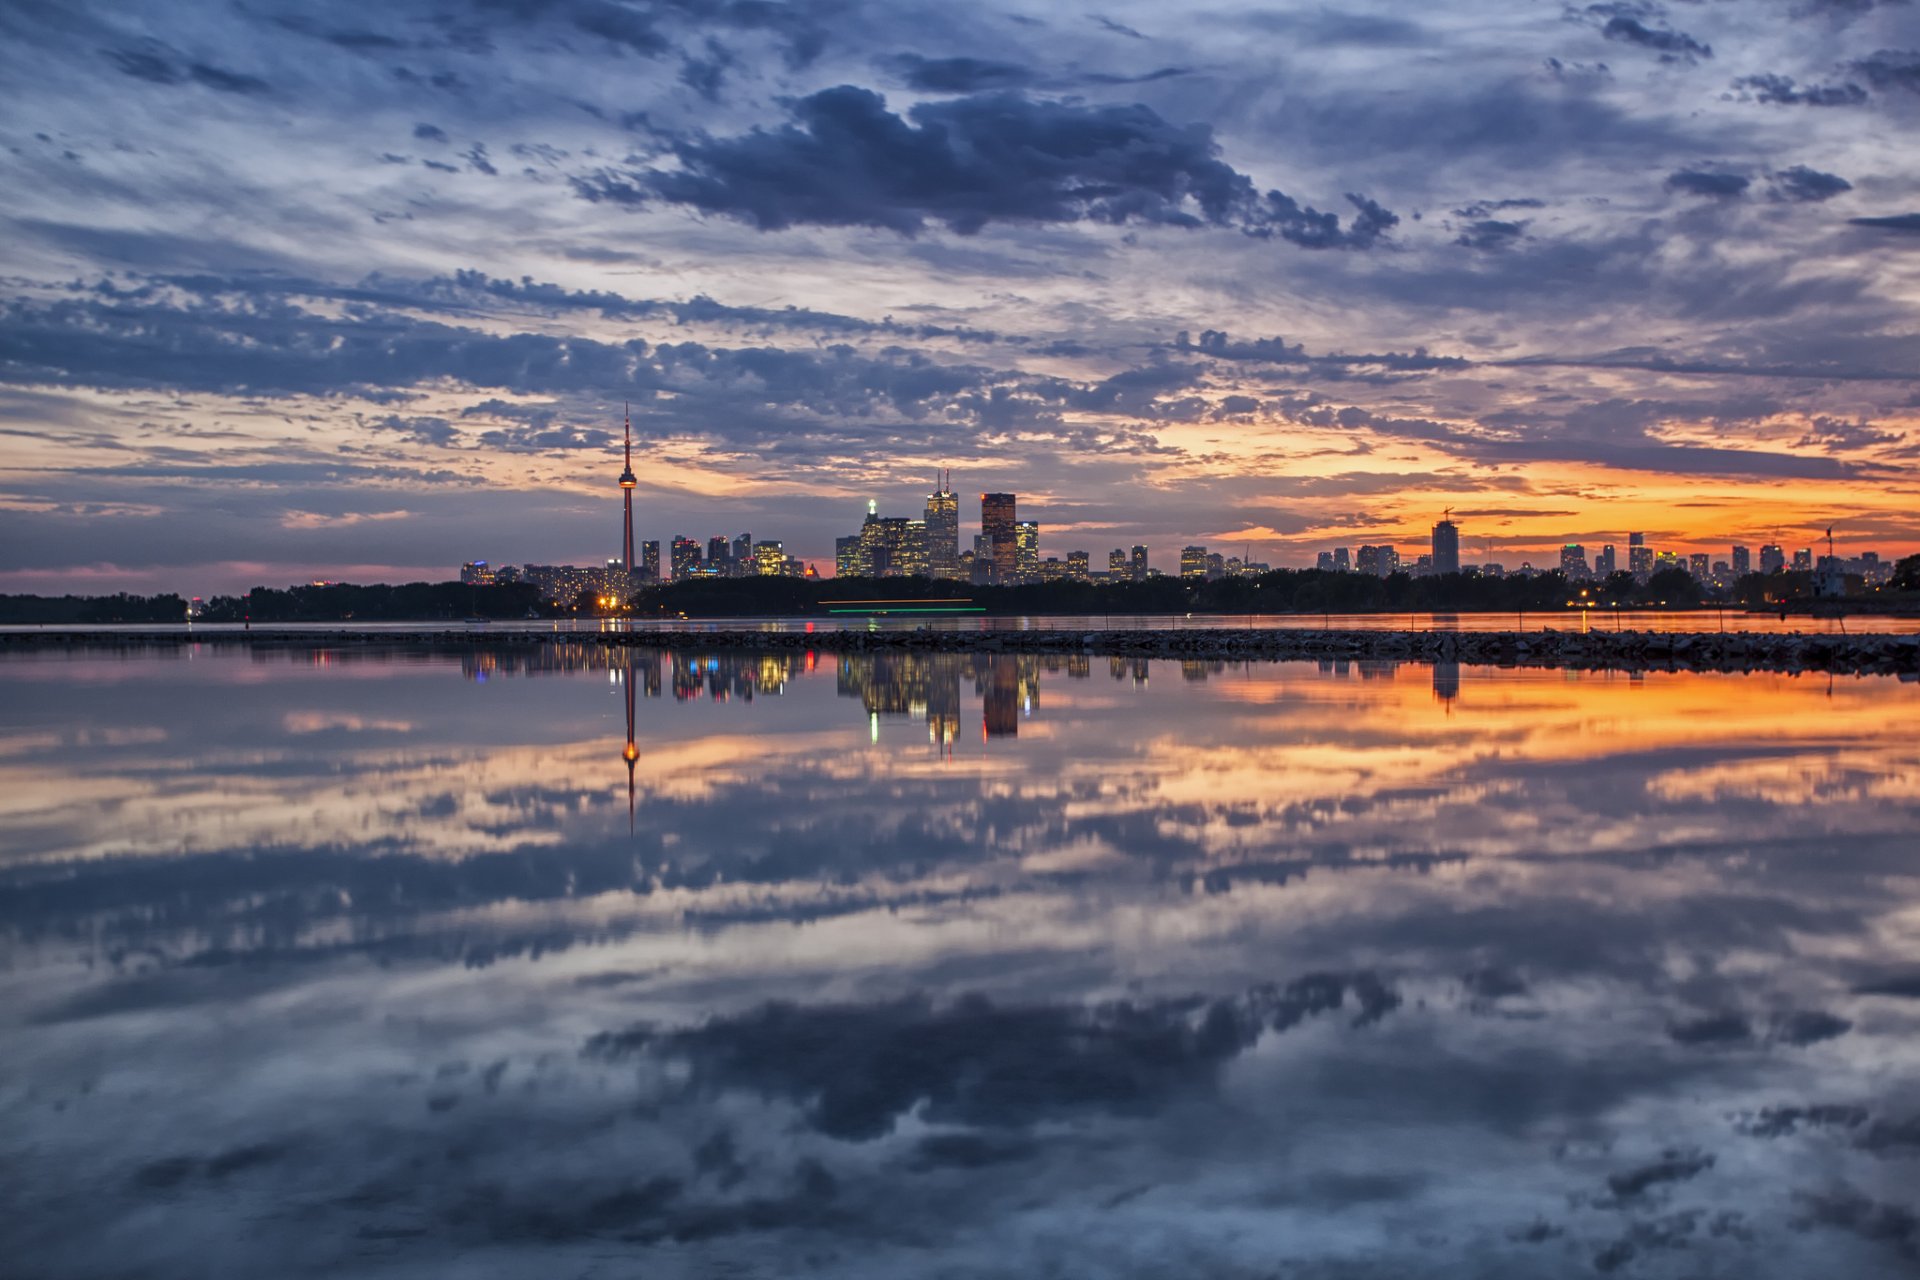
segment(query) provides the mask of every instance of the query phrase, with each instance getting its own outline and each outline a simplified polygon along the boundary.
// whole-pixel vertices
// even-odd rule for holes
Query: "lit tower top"
[[[629,406],[625,422],[624,468],[618,482],[622,489],[631,490],[637,486],[637,480],[631,465],[631,427]]]
[[[619,485],[623,492],[623,534],[621,563],[623,572],[631,576],[635,569],[632,503],[633,491],[638,483],[631,465],[631,429],[630,403],[626,406],[625,427],[625,466],[619,478]]]

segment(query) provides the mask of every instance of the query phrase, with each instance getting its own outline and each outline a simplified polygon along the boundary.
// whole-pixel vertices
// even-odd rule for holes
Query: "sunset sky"
[[[311,579],[446,579],[466,560],[591,563],[618,554],[621,403],[633,402],[638,538],[752,533],[822,566],[875,497],[883,514],[918,515],[937,468],[951,467],[969,541],[983,490],[1015,490],[1048,555],[1146,543],[1167,570],[1188,541],[1291,566],[1333,546],[1388,541],[1415,555],[1445,507],[1462,524],[1465,559],[1547,562],[1564,540],[1726,554],[1728,544],[1808,546],[1831,524],[1843,551],[1920,551],[1920,5],[1894,0],[1597,3],[955,5],[914,0],[411,0],[162,4],[8,0],[0,25],[0,591],[225,590]]]

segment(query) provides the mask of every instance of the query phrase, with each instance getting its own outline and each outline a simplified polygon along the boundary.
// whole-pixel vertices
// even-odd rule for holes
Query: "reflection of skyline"
[[[1375,1246],[1376,1274],[1577,1274],[1655,1238],[1685,1241],[1632,1260],[1630,1274],[1664,1275],[1663,1261],[1746,1275],[1899,1275],[1903,1245],[1805,1219],[1814,1193],[1836,1221],[1910,1203],[1904,1139],[1920,1086],[1910,1015],[1911,832],[1920,816],[1912,690],[1887,679],[1826,682],[1375,666],[1115,664],[1095,682],[1085,661],[903,661],[787,675],[781,698],[735,695],[750,666],[697,664],[699,698],[641,701],[671,664],[640,650],[603,676],[464,684],[452,664],[391,663],[380,680],[303,667],[226,697],[248,664],[128,665],[146,678],[106,682],[1,674],[0,829],[0,958],[15,977],[0,1005],[21,1088],[0,1101],[0,1159],[35,1161],[27,1256],[80,1258],[43,1274],[96,1274],[163,1210],[177,1239],[199,1241],[242,1200],[266,1209],[224,1247],[250,1264],[303,1249],[337,1273],[367,1249],[426,1274],[447,1245],[519,1251],[533,1277],[669,1240],[700,1273],[760,1267],[799,1236],[906,1275],[902,1225],[921,1263],[1013,1222],[1034,1184],[1118,1241],[1104,1274],[1148,1275],[1121,1249],[1158,1231],[1208,1272],[1260,1274],[1253,1255],[1334,1266],[1315,1230],[1377,1241],[1382,1213],[1448,1242]],[[967,722],[940,756],[870,746],[855,711],[939,727],[1031,696],[1045,714],[983,746]],[[605,756],[639,761],[623,815]],[[118,1169],[101,1197],[76,1192],[99,1168]],[[193,1086],[212,1061],[227,1074],[218,1092]],[[1272,1224],[1245,1246],[1233,1223]]]
[[[981,705],[982,740],[1018,737],[1020,719],[1033,716],[1040,708],[1040,676],[1043,671],[1082,681],[1091,675],[1091,663],[1085,654],[1050,655],[966,653],[881,652],[838,656],[836,683],[840,696],[859,699],[870,718],[904,716],[925,720],[931,745],[950,752],[961,730],[962,682],[970,683]]]

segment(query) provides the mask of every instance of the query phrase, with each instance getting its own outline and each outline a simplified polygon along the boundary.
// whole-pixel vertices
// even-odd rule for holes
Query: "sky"
[[[1563,541],[1710,552],[1769,542],[1899,555],[1920,547],[1920,182],[1909,143],[1920,116],[1920,6],[1898,0],[1270,5],[966,5],[850,0],[415,0],[146,4],[13,0],[0,10],[0,591],[224,590],[316,579],[446,579],[463,561],[593,563],[618,554],[621,412],[632,405],[637,538],[751,533],[831,571],[832,546],[877,499],[882,514],[918,515],[937,469],[950,467],[969,539],[982,491],[1014,491],[1047,556],[1145,543],[1165,569],[1188,542],[1285,566],[1371,541],[1416,554],[1445,510],[1461,525],[1467,561],[1554,563]]]

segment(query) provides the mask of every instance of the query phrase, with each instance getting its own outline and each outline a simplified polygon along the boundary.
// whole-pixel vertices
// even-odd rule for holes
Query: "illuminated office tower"
[[[1432,572],[1439,575],[1456,574],[1460,571],[1459,546],[1459,529],[1450,519],[1445,519],[1433,526],[1431,558]]]
[[[657,582],[660,577],[660,544],[658,540],[647,540],[641,544],[641,560],[640,567],[642,576],[647,580]]]
[[[710,538],[707,545],[706,560],[709,569],[720,576],[730,576],[735,571],[732,564],[731,545],[729,539],[723,535]]]
[[[1654,567],[1654,558],[1652,549],[1647,546],[1644,533],[1635,532],[1629,534],[1629,561],[1628,568],[1637,581],[1644,583],[1652,574]]]
[[[1180,557],[1180,578],[1185,579],[1205,579],[1207,570],[1207,551],[1204,546],[1190,545],[1182,549]]]
[[[464,563],[460,575],[460,582],[465,585],[492,585],[495,581],[495,574],[486,560]]]
[[[1109,552],[1108,559],[1108,577],[1110,581],[1116,582],[1124,580],[1129,577],[1127,552],[1121,548],[1116,548]]]
[[[1039,544],[1040,528],[1038,523],[1033,521],[1015,521],[1015,580],[1021,582],[1039,581]]]
[[[981,516],[982,536],[987,539],[992,563],[992,580],[998,583],[1011,583],[1017,579],[1016,495],[1009,493],[988,493],[981,495]]]
[[[1731,571],[1736,578],[1743,577],[1749,574],[1751,570],[1750,549],[1744,546],[1733,546],[1731,550]]]
[[[1793,572],[1811,572],[1813,568],[1813,557],[1810,549],[1804,548],[1793,552],[1792,566]]]
[[[778,540],[764,540],[754,546],[754,570],[758,576],[781,576],[785,569],[785,558],[782,541]]]
[[[905,577],[925,577],[930,575],[928,526],[925,521],[901,519],[887,521],[892,540],[891,551],[892,576]]]
[[[1090,554],[1083,550],[1069,552],[1067,559],[1067,576],[1070,580],[1082,582],[1091,581]]]
[[[927,496],[924,517],[927,575],[937,579],[953,579],[959,577],[959,507],[957,495],[951,490],[950,481],[943,477],[936,490]]]
[[[1784,571],[1786,562],[1782,548],[1776,544],[1766,544],[1761,547],[1759,555],[1760,572],[1764,574],[1776,574]]]
[[[1333,550],[1332,557],[1333,572],[1346,573],[1352,571],[1352,563],[1348,547],[1338,547]]]
[[[1583,544],[1564,544],[1561,550],[1560,559],[1560,571],[1571,580],[1581,580],[1590,577],[1591,571]]]
[[[1616,570],[1616,552],[1613,544],[1606,544],[1595,558],[1594,565],[1594,576],[1603,581],[1611,576]]]
[[[750,533],[743,533],[732,539],[731,550],[731,558],[736,568],[736,572],[743,576],[750,576],[754,570],[750,567],[754,562],[753,545]]]
[[[677,534],[670,542],[670,557],[672,576],[676,581],[686,579],[698,573],[701,567],[702,554],[700,545],[696,540]]]
[[[1138,582],[1143,582],[1150,576],[1150,570],[1147,547],[1136,544],[1130,550],[1130,568],[1132,580]]]
[[[1711,570],[1710,565],[1710,557],[1704,553],[1692,553],[1689,557],[1689,571],[1696,580],[1705,581],[1709,578]]]
[[[860,568],[862,538],[859,534],[835,538],[835,571],[837,577],[846,578],[862,576]]]

